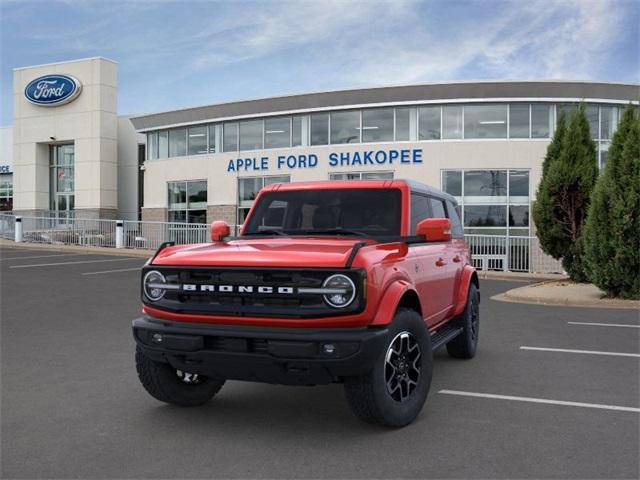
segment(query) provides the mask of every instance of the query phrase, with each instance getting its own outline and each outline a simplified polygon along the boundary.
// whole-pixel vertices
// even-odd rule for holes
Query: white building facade
[[[481,82],[407,86],[318,93],[222,104],[135,117],[131,120],[139,132],[147,134],[143,220],[209,222],[220,218],[231,224],[241,224],[258,190],[267,183],[338,179],[413,179],[446,191],[459,199],[466,233],[495,235],[526,236],[533,234],[530,210],[540,178],[543,159],[560,112],[570,113],[584,102],[601,167],[606,163],[608,146],[623,108],[630,103],[638,104],[639,86],[580,82]]]
[[[459,199],[466,233],[518,236],[534,235],[529,213],[541,175],[542,162],[560,112],[570,112],[584,102],[601,167],[606,163],[607,151],[621,113],[627,104],[639,105],[640,85],[582,82],[475,82],[387,87],[304,94],[219,104],[139,116],[117,116],[117,63],[101,57],[15,69],[13,91],[14,119],[12,128],[2,128],[0,170],[0,208],[26,216],[47,215],[173,222],[206,223],[219,219],[235,225],[241,224],[259,188],[269,183],[337,179],[411,179],[445,190]]]
[[[3,136],[2,152],[11,148],[13,185],[11,207],[16,214],[36,216],[55,214],[60,217],[109,218],[137,216],[137,173],[138,137],[129,120],[117,115],[117,63],[100,57],[73,61],[14,69],[13,84],[14,119],[12,127],[3,129],[12,133]],[[4,145],[11,136],[11,147]]]

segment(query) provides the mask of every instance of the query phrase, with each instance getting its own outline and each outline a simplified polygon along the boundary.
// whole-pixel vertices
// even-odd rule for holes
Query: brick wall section
[[[80,219],[108,219],[112,220],[117,219],[117,210],[113,209],[75,209],[73,212],[75,218]],[[25,210],[13,211],[14,215],[29,217],[41,217],[50,218],[53,213],[51,210],[37,209],[32,210]]]
[[[236,205],[209,205],[207,208],[207,222],[210,223],[217,220],[222,220],[227,222],[231,226],[235,225],[236,221],[236,217],[237,209]]]
[[[163,208],[143,208],[142,210],[141,217],[142,221],[146,221],[165,222],[167,221],[167,209]]]
[[[231,226],[235,225],[237,205],[209,205],[207,208],[207,224],[217,220],[221,220],[225,221]],[[142,221],[154,221],[167,222],[168,218],[167,209],[161,208],[142,208]]]
[[[50,212],[49,210],[39,209],[33,209],[31,210],[15,210],[14,209],[13,214],[17,216],[30,217],[50,217]]]
[[[75,209],[75,218],[80,219],[110,219],[112,220],[117,219],[117,215],[118,213],[116,209]]]

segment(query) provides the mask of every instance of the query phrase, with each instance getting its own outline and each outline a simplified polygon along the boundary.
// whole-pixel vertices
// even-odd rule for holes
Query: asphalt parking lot
[[[137,381],[133,360],[134,345],[129,322],[139,314],[139,270],[144,258],[1,247],[0,251],[1,283],[1,448],[2,478],[576,478],[639,478],[640,438],[640,323],[637,311],[523,305],[489,300],[492,295],[523,284],[484,280],[482,285],[480,348],[477,357],[471,361],[453,360],[442,350],[436,355],[432,388],[425,408],[416,422],[403,430],[389,431],[360,423],[349,411],[340,386],[290,387],[228,382],[218,396],[204,408],[184,409],[163,405],[147,395]]]

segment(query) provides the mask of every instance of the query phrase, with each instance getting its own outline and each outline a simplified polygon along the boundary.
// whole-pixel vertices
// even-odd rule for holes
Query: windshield
[[[401,218],[401,192],[397,189],[335,189],[327,190],[287,191],[265,193],[254,208],[242,235],[301,235],[310,234],[370,236],[399,235]]]

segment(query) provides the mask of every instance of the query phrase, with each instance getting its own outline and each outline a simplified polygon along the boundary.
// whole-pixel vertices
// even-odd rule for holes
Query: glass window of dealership
[[[55,212],[60,217],[70,217],[73,215],[75,200],[75,190],[74,186],[75,172],[75,151],[74,144],[64,144],[62,145],[49,145],[49,152],[50,178],[50,210]]]
[[[151,132],[147,134],[147,160],[153,160],[190,155],[313,146],[411,141],[514,140],[550,139],[560,111],[569,114],[577,108],[577,103],[478,103],[474,104],[444,104],[409,107],[390,107],[344,110],[298,115],[213,123]],[[587,104],[585,108],[589,120],[592,138],[599,144],[599,166],[604,166],[609,143],[618,121],[622,107],[608,104]]]
[[[168,187],[168,218],[169,222],[185,223],[206,223],[207,193],[207,180],[195,180],[193,181],[179,181],[169,182]]]
[[[0,211],[11,211],[13,208],[13,173],[0,173]]]
[[[152,161],[173,157],[229,152],[261,151],[266,149],[353,144],[388,143],[406,141],[422,142],[527,140],[549,141],[560,113],[570,114],[578,107],[576,103],[512,102],[459,103],[335,110],[299,115],[282,116],[202,124],[147,133],[147,160]],[[495,169],[442,169],[440,187],[458,199],[466,233],[505,235],[530,235],[530,192],[529,171],[525,169]],[[605,165],[610,142],[623,107],[617,105],[588,103],[585,107],[592,136],[598,147],[598,161],[601,168]],[[169,187],[169,221],[206,222],[206,181],[203,196],[190,208],[187,182],[170,182]],[[258,191],[266,184],[291,181],[289,175],[238,178],[237,223],[242,223]],[[388,179],[394,177],[394,171],[378,171],[358,172],[329,172],[329,179]],[[176,189],[176,183],[183,184],[179,194],[172,194]]]

